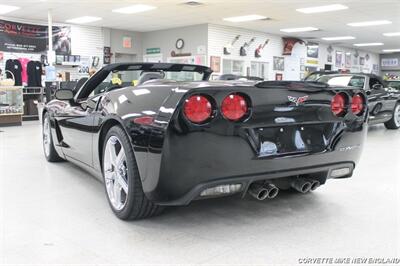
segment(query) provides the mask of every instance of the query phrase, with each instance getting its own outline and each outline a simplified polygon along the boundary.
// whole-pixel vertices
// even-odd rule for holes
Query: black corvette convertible
[[[58,90],[54,99],[46,105],[43,114],[43,142],[45,157],[51,162],[67,160],[82,167],[104,181],[106,193],[112,210],[120,219],[139,219],[158,214],[163,206],[188,205],[192,200],[237,194],[244,197],[247,193],[260,200],[275,197],[280,190],[293,189],[303,193],[311,192],[329,179],[350,177],[360,156],[367,130],[366,97],[361,89],[344,87],[329,87],[325,84],[313,82],[261,82],[254,84],[239,82],[208,81],[212,71],[207,67],[195,65],[155,63],[110,64],[102,68],[83,85],[75,95],[69,90]]]

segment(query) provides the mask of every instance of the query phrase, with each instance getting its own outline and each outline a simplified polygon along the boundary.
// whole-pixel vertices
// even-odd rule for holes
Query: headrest
[[[146,72],[141,75],[137,83],[137,85],[140,85],[147,81],[157,79],[163,79],[163,75],[161,73],[155,72]]]

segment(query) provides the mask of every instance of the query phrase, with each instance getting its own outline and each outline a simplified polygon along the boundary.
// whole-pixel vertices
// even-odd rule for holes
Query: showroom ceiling
[[[383,49],[400,49],[400,36],[390,37],[384,36],[383,33],[400,32],[400,0],[383,1],[359,0],[338,1],[276,0],[200,0],[201,5],[186,5],[184,0],[146,0],[138,1],[123,0],[119,1],[107,0],[73,0],[69,1],[45,0],[28,1],[16,0],[0,0],[0,4],[14,5],[22,8],[4,15],[10,17],[45,21],[47,17],[47,10],[52,8],[54,22],[63,23],[70,19],[83,16],[99,17],[103,19],[84,25],[98,26],[138,31],[150,31],[197,24],[208,23],[227,25],[281,35],[314,39],[321,42],[330,43],[350,47],[357,43],[382,43],[385,45],[358,48],[367,51],[381,53]],[[334,4],[342,4],[349,8],[331,12],[307,14],[296,11],[296,9]],[[143,4],[158,7],[149,11],[133,14],[123,14],[110,11],[134,4]],[[223,18],[257,14],[271,19],[246,22],[232,22],[223,20]],[[348,23],[369,21],[386,20],[392,22],[384,25],[363,27],[350,27]],[[293,28],[310,27],[318,28],[318,31],[295,33],[284,33],[281,29]],[[333,41],[320,40],[323,37],[336,37],[339,36],[352,36],[356,39]]]

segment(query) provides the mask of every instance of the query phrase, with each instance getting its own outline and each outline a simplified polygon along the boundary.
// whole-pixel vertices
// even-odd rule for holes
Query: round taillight
[[[212,111],[212,105],[210,101],[204,96],[200,95],[193,95],[186,100],[183,107],[184,114],[188,120],[194,123],[200,124],[206,121],[211,117]]]
[[[248,111],[248,106],[245,98],[242,96],[238,94],[230,94],[222,101],[221,108],[222,115],[227,119],[233,121],[237,121],[241,119],[245,116]]]
[[[364,109],[364,99],[362,95],[358,94],[357,94],[353,96],[352,101],[351,107],[353,114],[358,115],[362,114],[362,113]]]
[[[341,116],[345,114],[346,110],[346,95],[342,94],[344,93],[339,93],[334,96],[331,102],[331,109],[334,115],[335,114],[337,116]]]

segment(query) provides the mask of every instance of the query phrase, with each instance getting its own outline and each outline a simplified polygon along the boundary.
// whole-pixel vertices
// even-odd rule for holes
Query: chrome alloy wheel
[[[44,119],[42,132],[43,138],[43,146],[45,154],[48,157],[50,155],[51,143],[51,136],[50,129],[51,131],[50,125],[50,121],[49,117],[47,117]]]
[[[103,160],[103,171],[104,173],[106,190],[110,201],[114,209],[118,211],[124,208],[126,204],[128,196],[128,184],[127,165],[125,152],[120,140],[115,136],[111,136],[107,141],[104,153]]]
[[[397,105],[394,112],[394,121],[397,127],[398,126],[399,128],[400,124],[400,105]]]

